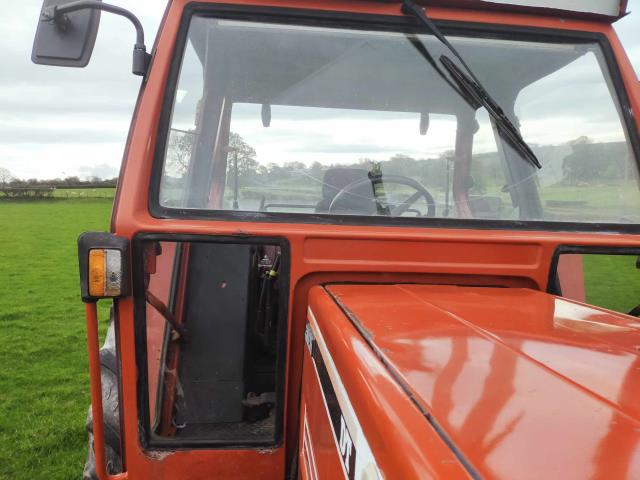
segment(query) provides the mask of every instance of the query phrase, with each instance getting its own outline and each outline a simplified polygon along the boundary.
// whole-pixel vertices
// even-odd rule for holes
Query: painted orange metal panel
[[[304,372],[302,386],[300,425],[300,438],[299,443],[301,452],[300,456],[301,466],[305,466],[306,478],[313,480],[329,478],[338,479],[344,477],[336,441],[333,436],[332,429],[314,366],[307,350],[304,355],[303,368]]]
[[[562,295],[570,299],[584,302],[586,298],[584,276],[583,259],[582,255],[576,254],[565,254],[559,256],[557,270],[558,278],[561,288]]]
[[[390,286],[332,286],[328,289],[370,339],[376,350],[438,422],[484,478],[639,478],[640,471],[640,407],[636,401],[640,392],[640,356],[635,346],[640,345],[640,325],[635,318],[600,310],[531,290],[407,285]]]
[[[167,322],[160,312],[149,306],[147,310],[147,362],[149,385],[149,409],[151,425],[155,423],[156,401],[161,358]],[[175,244],[166,242],[162,246],[162,254],[156,258],[156,273],[150,277],[149,289],[155,296],[167,305],[169,296],[175,251]]]
[[[241,475],[253,478],[282,478],[285,470],[285,450],[288,459],[294,455],[298,426],[299,391],[303,353],[302,340],[305,318],[307,280],[317,272],[326,272],[326,279],[364,275],[423,274],[446,273],[446,268],[427,262],[416,262],[408,248],[405,255],[400,247],[394,262],[372,262],[371,255],[386,254],[390,240],[396,244],[410,242],[425,248],[435,243],[447,251],[446,243],[482,244],[485,248],[466,258],[463,265],[455,261],[457,250],[452,244],[447,253],[453,273],[472,277],[486,275],[525,280],[541,290],[546,287],[548,268],[554,249],[560,244],[638,246],[637,236],[580,233],[489,231],[446,229],[250,223],[200,220],[168,220],[152,218],[147,209],[150,175],[157,135],[161,105],[181,15],[187,0],[175,0],[171,4],[160,34],[151,72],[141,91],[136,118],[133,124],[115,206],[113,225],[114,233],[131,238],[140,231],[234,235],[264,235],[286,237],[291,246],[291,307],[297,306],[289,320],[287,375],[288,381],[286,435],[283,447],[268,451],[246,450],[185,451],[169,453],[144,453],[138,441],[138,432],[133,303],[129,298],[119,302],[119,337],[123,367],[122,382],[127,469],[131,478],[190,478],[236,478]],[[436,8],[429,8],[432,18],[510,25],[602,32],[612,43],[635,112],[640,112],[640,97],[634,72],[614,32],[608,25],[592,22],[507,13],[493,13]],[[398,4],[360,1],[264,1],[228,0],[223,3],[263,5],[396,15],[401,15]],[[337,242],[356,242],[369,241],[366,259],[333,252]],[[521,261],[533,247],[539,253],[538,262]],[[304,255],[307,238],[313,238],[313,255]],[[502,249],[518,252],[500,262]],[[305,290],[305,297],[295,296]],[[496,260],[487,264],[486,257]]]
[[[423,414],[400,387],[335,302],[321,287],[314,287],[309,294],[310,322],[316,322],[326,344],[331,360],[335,365],[378,466],[386,479],[431,478],[455,479],[470,477],[450,449],[427,421]],[[303,385],[309,384],[307,362],[305,368]]]

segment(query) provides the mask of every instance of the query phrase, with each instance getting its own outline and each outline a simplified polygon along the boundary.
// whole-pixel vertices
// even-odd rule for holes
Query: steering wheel
[[[415,189],[414,193],[401,203],[396,205],[390,210],[389,215],[395,217],[400,216],[404,213],[421,198],[425,198],[427,205],[427,212],[426,217],[435,217],[436,213],[436,208],[433,196],[428,192],[424,186],[417,181],[408,177],[397,175],[382,175],[379,180],[384,184],[393,184],[402,185]],[[364,200],[376,203],[377,199],[374,192],[371,199],[365,198],[360,194],[353,193],[366,185],[371,185],[372,180],[368,178],[364,178],[355,181],[342,188],[334,197],[328,209],[328,213],[333,213],[341,207],[341,203],[345,203],[349,196],[357,196],[359,200]]]

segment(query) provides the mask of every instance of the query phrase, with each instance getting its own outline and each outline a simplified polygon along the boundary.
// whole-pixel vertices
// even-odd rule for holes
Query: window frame
[[[556,247],[550,262],[546,293],[557,296],[562,296],[561,288],[557,281],[559,261],[561,256],[574,254],[585,255],[606,255],[633,256],[640,257],[640,247],[620,247],[602,246],[566,244]]]
[[[357,29],[429,34],[413,17],[322,11],[276,7],[212,4],[193,2],[185,7],[181,21],[174,51],[179,53],[174,55],[170,66],[157,134],[148,200],[148,209],[152,217],[159,219],[207,220],[260,223],[283,223],[409,227],[514,230],[603,232],[620,233],[640,233],[640,224],[564,222],[525,220],[511,220],[389,217],[286,212],[264,212],[179,208],[162,206],[160,202],[160,186],[175,97],[191,19],[195,14],[223,19],[294,25]],[[445,34],[486,38],[562,43],[597,43],[601,49],[607,68],[605,73],[609,75],[616,92],[615,99],[619,104],[626,136],[629,142],[636,167],[640,174],[640,138],[620,69],[608,38],[600,32],[569,31],[556,29],[440,20],[435,22]]]
[[[289,308],[291,259],[290,246],[288,240],[282,237],[225,236],[213,235],[157,233],[139,233],[132,239],[132,284],[134,308],[134,333],[137,374],[137,406],[138,430],[141,448],[146,451],[186,449],[244,449],[279,448],[283,445],[285,415],[287,348]],[[226,440],[204,439],[170,439],[153,434],[149,411],[149,387],[147,353],[146,316],[146,303],[144,287],[144,243],[150,241],[184,243],[212,243],[254,245],[275,245],[281,248],[281,264],[279,301],[276,367],[276,394],[274,432],[273,440],[239,441],[230,442]],[[175,290],[173,277],[171,281],[170,297],[173,297]],[[171,305],[174,298],[169,298]]]

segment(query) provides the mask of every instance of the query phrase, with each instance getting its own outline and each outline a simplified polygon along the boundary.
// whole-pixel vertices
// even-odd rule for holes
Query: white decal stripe
[[[309,451],[309,447],[307,439],[306,432],[307,426],[305,422],[304,428],[303,441],[303,455],[305,470],[307,474],[305,478],[313,480],[312,475],[312,471],[310,461]],[[306,422],[306,417],[305,420]]]
[[[356,450],[355,479],[358,480],[366,478],[372,480],[376,478],[382,479],[383,477],[375,461],[375,459],[358,420],[345,388],[341,380],[336,367],[330,354],[318,325],[316,317],[309,306],[308,311],[309,322],[335,392],[345,421],[348,429],[351,434]]]
[[[308,469],[311,480],[317,480],[318,478],[313,442],[311,437],[307,419],[307,412],[305,406],[304,417],[304,443],[306,444],[307,458],[309,469]]]
[[[314,365],[314,369],[320,390],[322,398],[326,413],[330,423],[331,424],[331,413],[322,386],[322,381],[316,365],[312,357],[312,362]],[[339,441],[336,435],[336,433],[332,425],[330,425],[330,430],[332,434],[337,451],[340,453]],[[342,460],[341,462],[342,469],[346,479],[348,479],[348,473]],[[309,350],[311,350],[311,346],[309,346]],[[315,345],[318,345],[317,340]]]

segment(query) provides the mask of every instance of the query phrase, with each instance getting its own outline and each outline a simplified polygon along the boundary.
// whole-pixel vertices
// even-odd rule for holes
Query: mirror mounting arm
[[[85,9],[95,9],[104,11],[125,17],[133,24],[136,30],[136,42],[133,49],[132,74],[141,76],[145,76],[147,72],[151,57],[150,53],[147,53],[144,38],[144,31],[141,23],[137,17],[131,12],[123,8],[113,5],[107,4],[94,0],[80,0],[60,5],[44,8],[41,15],[41,22],[53,22],[61,31],[66,32],[71,22],[66,14]]]

